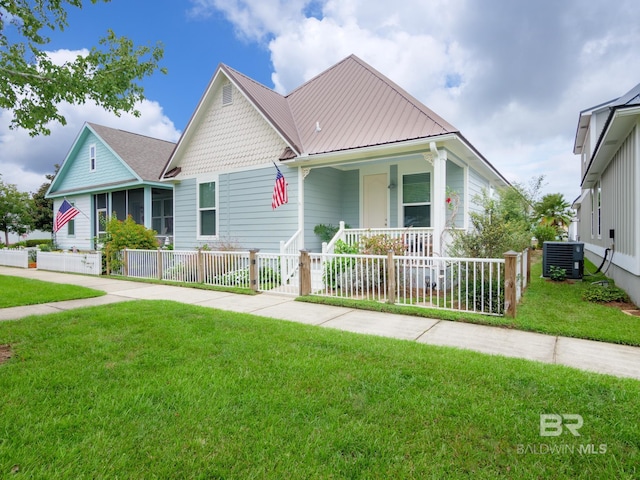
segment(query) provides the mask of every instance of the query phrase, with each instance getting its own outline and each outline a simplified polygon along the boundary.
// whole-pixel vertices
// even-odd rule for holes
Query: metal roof
[[[353,54],[305,83],[284,97],[226,65],[219,66],[252,101],[299,154],[311,155],[392,143],[453,133],[459,131],[392,81]]]
[[[161,175],[164,167],[176,144],[171,142],[91,123],[86,124],[126,163],[143,181],[157,181]]]

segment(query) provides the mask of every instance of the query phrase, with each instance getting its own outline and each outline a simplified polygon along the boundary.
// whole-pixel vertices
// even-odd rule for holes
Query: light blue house
[[[449,228],[468,228],[470,211],[481,208],[472,199],[483,190],[507,186],[508,182],[454,127],[397,85],[355,56],[350,56],[284,96],[258,83],[226,65],[218,67],[164,170],[163,180],[175,188],[175,247],[181,249],[192,249],[203,245],[257,248],[263,251],[296,251],[302,248],[318,251],[322,248],[321,241],[313,232],[317,224],[338,225],[342,220],[354,230],[340,235],[369,231],[407,236],[420,232],[420,251],[445,254]],[[288,203],[272,209],[272,197],[276,175],[276,164],[288,183]]]
[[[129,214],[138,223],[155,230],[162,241],[170,241],[173,234],[173,186],[159,181],[162,170],[175,146],[174,143],[86,122],[79,133],[47,192],[47,197],[54,200],[54,216],[65,198],[82,212],[55,234],[55,240],[58,247],[64,249],[94,249],[98,238],[104,233],[105,219],[114,214],[123,221]]]

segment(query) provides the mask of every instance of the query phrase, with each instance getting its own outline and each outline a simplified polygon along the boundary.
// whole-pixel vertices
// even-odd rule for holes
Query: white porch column
[[[432,158],[434,175],[433,176],[432,189],[431,210],[433,234],[432,244],[434,254],[443,255],[443,247],[442,243],[444,230],[446,226],[446,172],[447,152],[444,150],[437,150],[435,142],[431,142],[430,147]]]

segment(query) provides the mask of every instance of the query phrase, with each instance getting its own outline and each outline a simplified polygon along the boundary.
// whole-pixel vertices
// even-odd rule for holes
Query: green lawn
[[[301,301],[320,303],[419,316],[447,320],[499,326],[555,335],[581,338],[636,346],[640,346],[640,317],[627,315],[619,309],[607,305],[590,302],[583,300],[583,293],[593,281],[605,279],[603,275],[593,276],[585,276],[582,281],[558,283],[542,277],[541,258],[532,264],[531,282],[517,308],[516,319],[443,310],[384,304],[377,302],[312,296],[300,297]],[[586,261],[588,271],[595,271],[596,267]]]
[[[58,301],[95,297],[105,295],[105,292],[95,290],[79,286],[45,282],[33,279],[28,279],[17,277],[0,275],[0,304],[0,308],[4,308],[18,306],[39,304]]]
[[[568,368],[339,331],[164,301],[135,301],[0,323],[0,344],[11,344],[14,356],[0,366],[0,477],[21,478],[382,478],[638,478],[640,474],[640,382],[577,371]],[[579,414],[585,420],[577,438],[566,431],[562,436],[540,436],[540,414]]]

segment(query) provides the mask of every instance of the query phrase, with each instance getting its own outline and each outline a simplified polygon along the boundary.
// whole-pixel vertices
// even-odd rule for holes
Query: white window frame
[[[96,144],[92,144],[90,145],[89,146],[89,171],[96,171],[97,163],[97,153]]]
[[[598,239],[602,238],[601,233],[602,235],[601,229],[602,225],[601,218],[602,220],[601,213],[601,180],[598,180],[596,187],[597,201],[597,235]]]
[[[400,188],[399,194],[400,212],[401,212],[399,225],[405,225],[405,207],[410,206],[429,206],[429,226],[425,227],[418,227],[421,228],[433,228],[433,210],[432,206],[433,190],[433,172],[428,170],[421,171],[408,171],[399,173],[400,181],[399,179]],[[404,203],[404,176],[417,175],[419,174],[427,174],[429,177],[429,198],[427,202],[408,203]]]
[[[217,176],[213,177],[199,179],[196,184],[196,205],[197,227],[197,240],[217,240],[219,236],[219,181]],[[200,208],[200,185],[210,183],[215,183],[215,207]],[[202,235],[201,232],[202,225],[201,224],[201,211],[211,211],[216,211],[215,228],[215,235]],[[174,226],[174,233],[175,231],[175,224]]]

